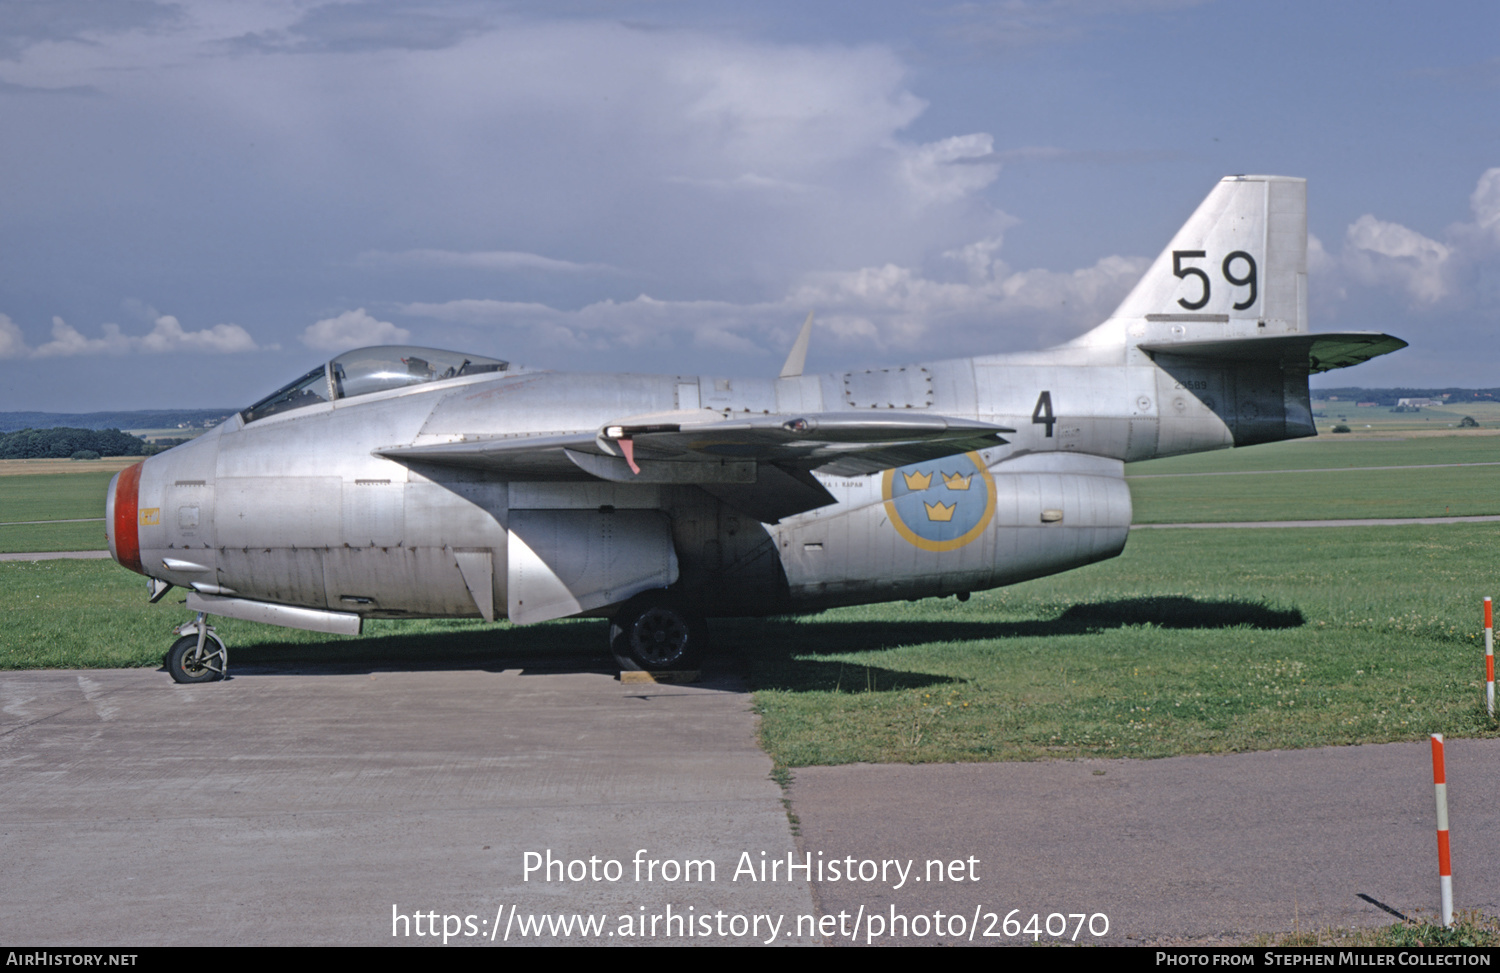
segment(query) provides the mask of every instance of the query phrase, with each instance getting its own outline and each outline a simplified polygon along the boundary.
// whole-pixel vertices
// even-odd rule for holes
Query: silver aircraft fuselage
[[[1313,334],[1306,330],[1305,194],[1301,180],[1235,176],[1220,183],[1109,321],[1072,343],[1045,350],[804,376],[789,364],[782,378],[572,373],[515,369],[496,361],[473,375],[461,367],[394,389],[346,384],[343,360],[455,361],[463,356],[412,348],[368,349],[346,355],[194,440],[119,474],[107,496],[111,552],[121,564],[152,578],[157,597],[169,585],[189,589],[188,606],[198,611],[330,631],[355,631],[364,617],[473,616],[524,623],[566,616],[618,614],[621,605],[661,591],[698,616],[766,615],[861,603],[966,593],[1035,578],[1114,556],[1126,543],[1132,514],[1124,462],[1315,435],[1306,377],[1398,349],[1404,341],[1369,333]]]

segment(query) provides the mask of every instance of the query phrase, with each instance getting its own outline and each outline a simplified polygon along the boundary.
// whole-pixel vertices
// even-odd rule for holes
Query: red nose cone
[[[138,463],[127,468],[118,475],[111,487],[112,493],[110,532],[112,543],[112,552],[117,562],[135,572],[144,574],[140,558],[138,526],[138,495],[142,464]]]

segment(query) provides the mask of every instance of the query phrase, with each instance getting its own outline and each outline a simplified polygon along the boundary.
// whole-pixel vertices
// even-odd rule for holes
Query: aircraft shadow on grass
[[[819,620],[813,624],[785,621],[760,623],[769,642],[773,640],[796,654],[874,651],[910,644],[1085,635],[1117,628],[1146,625],[1169,629],[1212,629],[1244,627],[1271,630],[1301,627],[1306,621],[1300,610],[1274,608],[1260,603],[1235,600],[1203,600],[1179,596],[1122,599],[1073,605],[1056,618],[1014,621],[936,620],[907,621],[899,620],[861,621]]]
[[[868,653],[909,645],[1088,635],[1133,625],[1182,630],[1238,628],[1281,630],[1305,625],[1302,611],[1239,600],[1203,600],[1179,595],[1120,599],[1073,605],[1055,618],[1012,621],[939,620],[735,619],[714,622],[714,636],[723,652],[710,670],[749,668],[754,688],[834,688],[854,693],[874,689],[918,688],[963,681],[950,677],[810,658],[837,654]],[[371,636],[313,644],[264,641],[235,648],[234,664],[276,674],[364,673],[383,670],[488,671],[519,670],[521,674],[618,671],[613,659],[601,651],[600,623],[574,623],[449,632]]]
[[[1150,626],[1166,629],[1215,629],[1244,627],[1265,630],[1296,628],[1306,624],[1301,610],[1274,608],[1260,603],[1235,600],[1203,600],[1179,596],[1122,599],[1074,605],[1055,618],[1004,622],[960,621],[860,621],[820,620],[813,624],[782,619],[758,623],[757,646],[753,651],[756,688],[795,690],[830,690],[854,693],[870,690],[915,689],[967,681],[962,678],[806,658],[810,655],[842,655],[881,651],[907,645],[1089,635],[1129,626]],[[744,627],[738,634],[752,636]]]

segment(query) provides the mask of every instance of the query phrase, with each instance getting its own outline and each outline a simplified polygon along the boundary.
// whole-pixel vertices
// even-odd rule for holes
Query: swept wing
[[[808,473],[813,470],[833,475],[863,475],[902,465],[1001,445],[1012,429],[970,419],[928,415],[865,416],[846,412],[725,418],[701,410],[624,418],[594,430],[573,433],[466,438],[450,442],[393,446],[375,450],[375,454],[401,462],[481,469],[512,479],[598,479],[619,482],[691,484],[738,496],[737,505],[786,516],[833,501]]]

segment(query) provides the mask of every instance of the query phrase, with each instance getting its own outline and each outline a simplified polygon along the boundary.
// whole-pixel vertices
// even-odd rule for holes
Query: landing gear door
[[[662,512],[647,510],[511,510],[507,563],[508,616],[514,624],[528,624],[577,614],[624,601],[642,591],[669,586],[678,579],[678,563],[672,543],[670,521]]]

